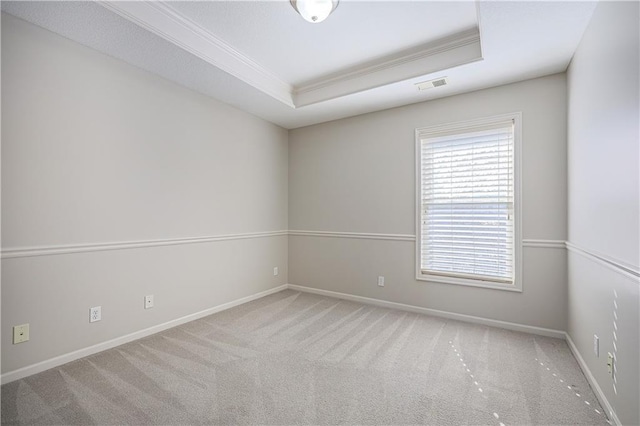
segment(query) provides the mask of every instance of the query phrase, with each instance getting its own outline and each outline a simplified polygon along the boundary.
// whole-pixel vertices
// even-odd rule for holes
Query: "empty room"
[[[384,425],[640,425],[640,3],[636,1],[496,1],[225,0],[219,1],[1,1],[1,423],[50,425],[325,424]]]

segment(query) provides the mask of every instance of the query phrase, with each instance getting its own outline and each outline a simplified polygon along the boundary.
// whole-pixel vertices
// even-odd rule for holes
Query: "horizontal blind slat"
[[[438,273],[473,274],[504,279],[512,276],[514,231],[513,210],[514,200],[513,123],[499,125],[484,125],[478,130],[468,130],[460,134],[444,133],[430,137],[421,135],[421,253],[421,269]]]

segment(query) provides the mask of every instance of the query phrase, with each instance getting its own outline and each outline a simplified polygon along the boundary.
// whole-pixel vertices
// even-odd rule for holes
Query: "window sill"
[[[523,291],[521,287],[513,284],[503,284],[487,281],[450,277],[418,273],[415,280],[422,281],[467,286],[485,288],[497,290],[516,292],[522,293]]]

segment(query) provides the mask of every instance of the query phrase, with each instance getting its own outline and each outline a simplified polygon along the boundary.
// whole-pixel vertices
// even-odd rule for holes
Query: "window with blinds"
[[[516,277],[516,197],[515,118],[500,117],[469,124],[446,126],[418,130],[417,139],[419,162],[419,210],[418,249],[419,275],[430,279],[447,278],[457,283],[482,282],[497,285],[513,285]]]

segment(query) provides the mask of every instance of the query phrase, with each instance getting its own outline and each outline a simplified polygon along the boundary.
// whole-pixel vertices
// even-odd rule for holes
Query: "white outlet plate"
[[[15,326],[13,328],[13,344],[16,344],[25,342],[29,340],[29,324],[25,324],[21,325]]]
[[[101,306],[96,306],[98,307],[94,307],[90,308],[90,323],[101,321]]]
[[[276,276],[279,274],[278,267],[274,267],[273,270],[273,275]]]
[[[385,283],[384,282],[384,276],[378,276],[378,286],[384,287]]]
[[[149,309],[153,307],[154,305],[154,296],[152,295],[148,295],[146,296],[145,297],[144,308],[147,309]]]
[[[613,354],[609,352],[607,355],[607,364],[609,376],[610,375],[613,379],[614,375],[614,365],[615,359]]]
[[[596,357],[599,357],[599,338],[598,336],[594,334],[593,337],[593,347],[594,353]]]

